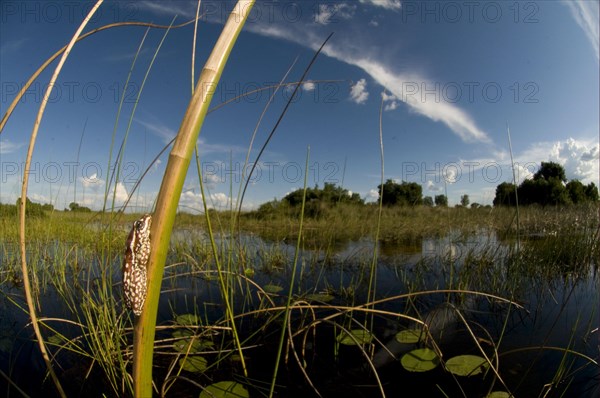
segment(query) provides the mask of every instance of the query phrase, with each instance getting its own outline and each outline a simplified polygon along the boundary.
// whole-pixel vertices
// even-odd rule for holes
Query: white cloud
[[[315,23],[323,25],[327,25],[338,21],[338,19],[343,19],[347,20],[352,18],[356,9],[356,6],[352,6],[348,4],[344,3],[334,4],[328,3],[330,4],[319,4],[317,13],[315,14],[313,19]]]
[[[398,105],[398,103],[397,101],[393,101],[390,103],[385,105],[384,107],[384,111],[391,111],[397,109]]]
[[[83,189],[77,191],[77,196],[74,201],[80,204],[95,209],[101,209],[104,199],[106,182],[95,173],[85,178],[81,177],[78,179]],[[128,199],[129,195],[125,186],[121,181],[115,185],[112,183],[109,189],[107,203],[111,205],[114,194],[115,201],[115,207],[123,206]]]
[[[576,179],[584,181],[597,181],[599,173],[599,147],[598,142],[594,144],[579,142],[572,138],[570,138],[564,141],[555,143],[551,149],[549,160],[559,163],[563,165],[568,179]]]
[[[309,82],[304,83],[302,87],[305,91],[312,91],[314,90],[316,86],[314,82],[309,81]]]
[[[584,32],[593,47],[597,61],[600,59],[599,36],[600,29],[599,28],[599,1],[580,1],[568,0],[563,2],[570,10],[573,17],[577,23]]]
[[[204,207],[203,202],[203,198],[200,192],[197,192],[193,189],[189,189],[181,193],[179,204],[182,208],[192,209],[202,213]],[[223,193],[210,193],[207,199],[207,204],[208,208],[214,208],[222,210],[228,208],[230,204],[230,197]]]
[[[407,104],[412,111],[425,116],[432,120],[442,122],[446,125],[465,142],[491,142],[486,133],[480,130],[468,114],[456,106],[441,99],[421,98],[417,96],[412,96],[408,97],[404,90],[408,87],[420,87],[424,85],[429,86],[426,79],[416,76],[397,74],[390,72],[386,67],[379,63],[370,59],[355,59],[343,54],[334,54],[333,56],[344,60],[349,63],[360,67],[372,76],[375,80],[403,102]]]
[[[189,20],[196,17],[196,8],[193,2],[170,1],[166,2],[156,1],[137,1],[137,6],[152,12],[158,15],[165,15],[172,16],[177,15]]]
[[[168,143],[176,136],[177,132],[173,129],[161,123],[156,120],[149,122],[135,118],[134,120],[138,123],[143,126],[147,129],[152,133],[156,135],[166,144]]]
[[[369,4],[374,6],[383,8],[389,10],[397,11],[401,8],[401,4],[400,0],[358,0],[363,4]]]
[[[366,200],[369,201],[374,201],[379,199],[379,191],[376,189],[372,189],[367,193],[366,198]]]
[[[359,80],[356,84],[352,85],[350,95],[351,100],[358,104],[363,104],[367,101],[369,94],[366,88],[367,84],[365,78]]]
[[[428,96],[420,100],[419,95],[410,96],[404,90],[408,87],[429,87],[434,86],[429,80],[420,76],[393,72],[385,65],[365,53],[364,49],[347,47],[347,48],[336,47],[331,41],[323,48],[323,54],[335,59],[360,68],[370,75],[375,81],[393,94],[401,101],[408,105],[409,109],[434,121],[443,123],[465,142],[492,142],[487,134],[478,127],[469,114],[453,104],[441,99],[432,98]],[[249,29],[256,33],[270,37],[282,39],[306,46],[314,50],[320,47],[322,38],[309,30],[304,26],[280,26],[260,24],[250,24]],[[376,5],[383,7],[397,3],[399,9],[399,2],[381,1],[376,1]]]
[[[0,140],[0,154],[8,154],[14,152],[23,146],[23,144],[15,144],[8,140]]]
[[[427,180],[425,189],[426,188],[429,191],[438,192],[442,190],[442,187],[437,185],[431,180]]]

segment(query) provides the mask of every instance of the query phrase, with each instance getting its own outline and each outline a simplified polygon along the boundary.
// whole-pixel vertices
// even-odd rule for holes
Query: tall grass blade
[[[51,361],[42,336],[37,317],[29,276],[29,272],[26,257],[26,246],[25,225],[27,194],[29,175],[33,153],[37,136],[43,115],[53,88],[64,65],[77,39],[87,24],[103,2],[103,0],[98,0],[78,28],[64,52],[50,80],[39,108],[31,135],[26,160],[21,193],[19,221],[20,236],[19,241],[21,260],[23,282],[29,313],[41,354],[58,393],[62,397],[66,397],[65,393],[56,374],[53,369]]]

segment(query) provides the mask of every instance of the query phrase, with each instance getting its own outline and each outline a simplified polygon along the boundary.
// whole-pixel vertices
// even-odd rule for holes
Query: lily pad
[[[269,284],[264,286],[263,285],[263,290],[268,293],[276,294],[282,291],[283,289],[283,287],[276,285]]]
[[[425,372],[431,370],[435,368],[440,364],[440,360],[435,351],[429,348],[419,348],[411,351],[403,355],[401,359],[401,363],[404,368],[408,371],[415,372]]]
[[[196,353],[200,352],[205,349],[213,346],[214,345],[211,341],[207,340],[200,340],[196,339],[192,340],[191,338],[184,338],[173,343],[173,348],[177,351],[181,353],[187,353],[189,348],[189,353]]]
[[[181,314],[183,315],[178,315],[176,318],[176,323],[180,325],[197,325],[201,322],[199,322],[199,318],[197,315],[193,314]]]
[[[456,375],[463,376],[471,376],[476,375],[482,373],[484,369],[488,367],[487,361],[482,357],[474,355],[461,355],[449,359],[446,363],[446,369],[450,372]]]
[[[201,392],[199,398],[248,398],[249,394],[248,390],[241,384],[233,381],[223,381],[210,385],[205,389]]]
[[[50,336],[49,335],[48,342],[55,345],[61,345],[63,342],[64,341],[61,335],[57,334],[54,334]]]
[[[401,343],[418,343],[423,338],[424,334],[421,330],[409,329],[405,329],[396,334],[395,337],[396,340]]]
[[[207,369],[208,363],[207,359],[201,356],[189,356],[184,358],[179,359],[178,364],[183,367],[184,370],[195,373],[203,372]]]
[[[513,398],[514,396],[504,391],[494,391],[487,395],[486,398]]]
[[[172,334],[173,337],[176,338],[183,338],[190,337],[194,335],[194,332],[188,329],[176,329]]]
[[[367,344],[371,342],[373,338],[372,334],[368,330],[360,329],[353,329],[348,332],[343,331],[337,336],[337,340],[340,344],[349,345],[362,345]]]
[[[325,293],[313,293],[315,294],[310,294],[306,296],[307,300],[314,301],[325,302],[329,302],[333,300],[335,296]]]

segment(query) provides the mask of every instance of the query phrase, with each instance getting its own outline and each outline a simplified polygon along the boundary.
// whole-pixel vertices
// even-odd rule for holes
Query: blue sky
[[[333,182],[374,201],[380,178],[379,114],[381,106],[386,178],[421,183],[425,197],[447,192],[451,205],[468,193],[472,202],[491,204],[496,184],[513,179],[506,130],[509,123],[519,180],[530,177],[542,160],[563,163],[569,178],[599,184],[599,104],[598,1],[480,2],[364,0],[327,2],[258,1],[232,53],[213,101],[213,107],[239,95],[280,82],[291,67],[285,82],[297,82],[322,40],[334,32],[257,166],[245,199],[245,208],[253,208],[302,186],[305,171],[311,186]],[[156,29],[149,31],[133,69],[129,88],[124,85],[146,30],[141,27],[119,27],[96,34],[76,44],[64,68],[43,119],[34,154],[28,197],[63,209],[73,200],[98,210],[111,172],[108,166],[111,140],[122,93],[126,99],[117,124],[113,161],[130,124],[119,181],[110,185],[120,206],[151,161],[175,135],[191,95],[191,68],[193,25],[169,31],[141,91],[142,82],[165,31]],[[253,162],[293,91],[288,87],[275,92],[274,100],[260,119],[273,91],[268,89],[230,103],[209,114],[199,138],[201,169],[212,205],[221,209],[238,196],[241,173],[253,131],[259,126],[249,161]],[[3,115],[18,89],[44,60],[69,41],[92,3],[2,1],[0,13],[0,107]],[[35,115],[55,63],[44,72],[22,100],[0,136],[1,201],[14,203],[20,192],[23,165]],[[193,19],[197,1],[173,1],[105,2],[85,31],[118,21],[144,21],[167,25]],[[195,66],[197,77],[235,2],[202,1]],[[152,207],[167,161],[166,152],[151,168],[132,199],[131,209],[140,210]],[[202,207],[196,166],[191,167],[181,200],[182,208],[199,211]],[[304,169],[307,147],[310,151],[309,170]]]

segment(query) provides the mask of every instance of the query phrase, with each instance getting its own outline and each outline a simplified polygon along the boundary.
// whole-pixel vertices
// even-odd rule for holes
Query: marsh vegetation
[[[195,395],[217,381],[235,381],[253,396],[268,395],[275,359],[281,355],[275,393],[279,396],[333,396],[342,390],[348,396],[394,395],[416,380],[426,396],[486,396],[493,391],[506,391],[516,396],[591,396],[598,391],[597,338],[598,256],[596,207],[522,208],[521,242],[518,249],[512,208],[477,209],[389,208],[383,213],[380,242],[373,241],[374,208],[341,203],[306,221],[296,266],[294,271],[298,218],[293,212],[273,214],[267,219],[256,211],[240,214],[240,233],[231,234],[227,223],[234,218],[227,212],[212,212],[215,224],[221,225],[216,242],[224,269],[217,269],[203,215],[179,214],[169,251],[158,311],[154,381],[157,393],[164,396]],[[35,280],[35,296],[53,363],[69,395],[118,396],[130,394],[133,316],[123,306],[120,271],[126,234],[137,214],[104,215],[53,211],[29,220],[29,260]],[[3,391],[12,396],[53,392],[28,328],[16,249],[16,218],[1,217],[2,302],[1,343]],[[224,273],[249,374],[245,377],[233,339],[217,274]],[[457,376],[449,370],[449,359],[467,354],[482,358],[469,376]],[[373,253],[377,251],[376,286],[369,286]],[[276,349],[284,319],[286,325],[283,352]],[[433,360],[430,366],[415,349],[426,349]],[[418,338],[404,342],[397,339],[412,330]],[[405,363],[414,355],[418,364]],[[295,271],[295,285],[289,285]]]

